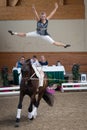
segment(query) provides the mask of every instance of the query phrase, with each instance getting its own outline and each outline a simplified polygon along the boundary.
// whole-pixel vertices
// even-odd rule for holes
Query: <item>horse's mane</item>
[[[31,59],[27,59],[25,62],[25,64],[26,64],[30,67],[31,71],[31,75],[32,74],[34,73],[34,69],[32,68]]]
[[[32,67],[31,62],[30,58],[29,60],[28,58],[26,61],[25,59],[25,64],[30,65],[28,66]]]

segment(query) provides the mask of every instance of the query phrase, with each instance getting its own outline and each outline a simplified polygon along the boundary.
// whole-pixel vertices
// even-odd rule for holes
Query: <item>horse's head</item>
[[[28,60],[26,60],[21,69],[22,75],[22,77],[30,77],[31,76],[33,72],[32,73],[32,68],[31,63],[29,58]]]

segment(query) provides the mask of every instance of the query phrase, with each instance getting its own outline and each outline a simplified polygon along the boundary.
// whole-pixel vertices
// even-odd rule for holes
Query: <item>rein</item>
[[[33,79],[33,76],[36,74],[34,73],[35,74],[31,75],[30,79]]]
[[[28,80],[30,80],[35,79],[32,77],[36,74],[34,73],[33,73],[30,78],[28,76],[22,79]]]

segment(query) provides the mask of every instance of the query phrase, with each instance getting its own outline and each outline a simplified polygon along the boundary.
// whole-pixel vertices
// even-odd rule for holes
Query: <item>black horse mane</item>
[[[32,73],[35,73],[32,71],[34,71],[32,67],[30,59],[27,59],[23,65],[21,69],[22,75],[23,77],[27,77],[25,76],[30,75],[31,77]],[[30,69],[29,70],[29,68],[30,68]]]

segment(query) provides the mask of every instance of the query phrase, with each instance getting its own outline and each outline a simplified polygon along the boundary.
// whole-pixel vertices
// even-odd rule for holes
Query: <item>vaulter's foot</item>
[[[10,30],[7,31],[12,35],[14,35],[14,33]]]
[[[66,48],[72,46],[69,44],[67,44],[63,47]]]

